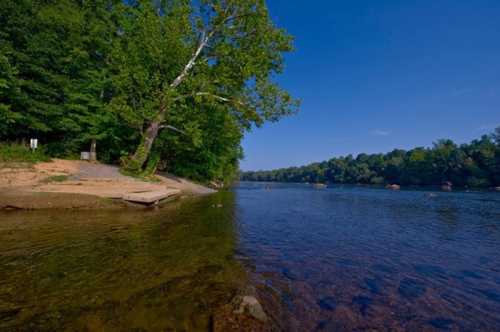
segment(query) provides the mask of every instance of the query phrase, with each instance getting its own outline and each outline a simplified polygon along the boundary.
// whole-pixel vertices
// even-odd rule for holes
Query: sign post
[[[31,139],[30,140],[30,148],[33,152],[34,151],[37,149],[38,145],[38,139],[34,138],[33,138]]]

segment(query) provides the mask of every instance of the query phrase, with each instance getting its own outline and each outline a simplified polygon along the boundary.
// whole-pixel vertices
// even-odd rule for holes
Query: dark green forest
[[[268,121],[275,121],[298,110],[298,102],[272,80],[283,71],[283,54],[292,51],[292,38],[283,30],[275,27],[269,16],[264,0],[155,0],[1,0],[0,5],[0,142],[11,144],[37,138],[47,156],[74,158],[82,151],[88,151],[91,140],[97,140],[98,159],[103,162],[121,164],[123,171],[140,175],[160,170],[202,181],[230,181],[237,173],[239,161],[242,157],[241,140],[245,132]]]
[[[460,187],[480,187],[484,188],[500,186],[500,127],[492,134],[483,136],[467,144],[458,145],[448,139],[439,140],[430,148],[419,147],[408,151],[397,149],[385,154],[359,154],[356,158],[350,155],[300,167],[293,167],[268,171],[245,172],[241,174],[241,180],[252,181],[298,182],[321,183],[358,184],[371,184],[376,185],[389,184],[412,185],[439,185],[448,182]]]

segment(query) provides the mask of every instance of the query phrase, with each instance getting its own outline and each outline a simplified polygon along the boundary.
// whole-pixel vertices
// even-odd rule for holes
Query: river
[[[307,184],[241,183],[232,190],[201,198],[182,200],[157,210],[0,212],[0,331],[100,330],[111,331],[210,330],[219,307],[230,300],[247,283],[253,284],[268,314],[285,331],[479,331],[500,330],[500,194],[492,192],[444,192],[422,189],[394,191],[358,186],[337,186],[318,190]]]

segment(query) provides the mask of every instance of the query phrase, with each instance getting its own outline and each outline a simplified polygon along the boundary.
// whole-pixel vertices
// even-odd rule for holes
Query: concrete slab
[[[123,200],[136,203],[151,204],[162,200],[179,194],[181,190],[175,189],[165,189],[161,190],[152,191],[136,192],[126,193],[122,196]]]

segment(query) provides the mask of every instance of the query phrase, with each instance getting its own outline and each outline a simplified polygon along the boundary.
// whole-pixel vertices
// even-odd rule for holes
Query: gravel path
[[[115,166],[99,164],[87,163],[79,163],[79,169],[78,173],[73,175],[71,179],[78,180],[88,178],[105,178],[129,180],[134,179],[124,175],[119,172],[119,167]]]

